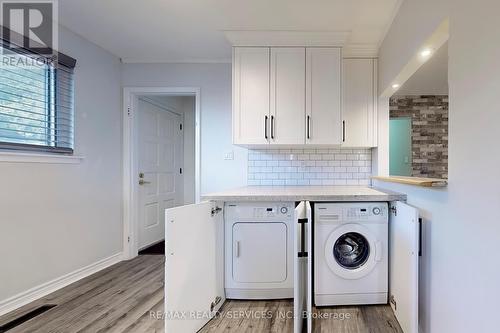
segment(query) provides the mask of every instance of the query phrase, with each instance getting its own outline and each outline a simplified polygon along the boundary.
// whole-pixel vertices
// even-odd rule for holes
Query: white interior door
[[[341,111],[341,65],[342,61],[340,48],[306,48],[306,144],[341,144],[342,136]]]
[[[180,128],[182,117],[144,99],[138,99],[138,144],[139,172],[138,179],[139,185],[138,200],[139,204],[138,215],[138,247],[141,249],[164,239],[165,229],[164,210],[168,208],[183,204],[183,178],[180,170],[183,163],[183,136]]]
[[[270,128],[271,144],[280,144],[284,145],[293,144],[305,144],[305,48],[287,48],[277,47],[271,49],[271,77],[270,98],[271,102],[270,113]]]
[[[402,329],[406,333],[418,333],[418,276],[419,272],[418,268],[419,260],[419,215],[417,209],[399,201],[391,203],[389,243],[390,298],[390,304]]]
[[[305,202],[301,202],[295,209],[294,216],[295,217],[294,222],[294,333],[301,333],[303,328],[303,314],[306,309],[306,281],[307,259],[301,255],[303,251],[302,246],[303,232],[303,225],[299,220],[307,218],[306,206]]]
[[[166,253],[165,276],[165,310],[167,315],[165,322],[165,332],[195,333],[210,320],[210,315],[217,311],[224,302],[223,267],[223,211],[213,214],[214,203],[208,202],[203,202],[199,204],[176,207],[166,210]]]
[[[233,252],[232,273],[235,281],[246,283],[276,283],[285,281],[287,278],[287,227],[285,223],[276,223],[266,222],[264,223],[237,223],[233,225]]]

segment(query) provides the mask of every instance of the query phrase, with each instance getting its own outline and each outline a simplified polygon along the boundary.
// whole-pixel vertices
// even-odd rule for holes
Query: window
[[[74,145],[74,116],[73,93],[73,69],[76,62],[72,58],[59,54],[58,61],[55,65],[40,56],[36,58],[31,54],[19,52],[15,53],[2,45],[0,50],[2,54],[2,63],[0,67],[0,149],[10,149],[28,151],[42,151],[67,154],[72,154]]]

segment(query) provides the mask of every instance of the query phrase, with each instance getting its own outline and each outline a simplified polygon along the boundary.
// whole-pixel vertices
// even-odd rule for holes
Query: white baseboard
[[[36,300],[60,289],[83,278],[91,275],[112,265],[122,261],[122,252],[116,254],[89,265],[47,282],[11,297],[0,301],[0,316],[10,312],[20,307]]]

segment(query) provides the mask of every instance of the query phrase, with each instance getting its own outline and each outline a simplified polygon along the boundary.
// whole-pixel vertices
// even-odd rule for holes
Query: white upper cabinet
[[[375,59],[343,59],[343,66],[343,141],[342,146],[349,147],[372,147],[376,146],[377,104],[377,63]]]
[[[271,48],[271,58],[270,99],[271,103],[270,110],[270,132],[271,144],[287,145],[304,144],[305,142],[305,78],[305,48],[295,48],[282,47],[278,48]]]
[[[233,144],[251,146],[276,145],[284,146],[307,145],[323,145],[351,147],[375,147],[377,132],[376,128],[377,122],[377,66],[376,59],[342,59],[341,49],[332,47],[233,47]]]
[[[342,135],[341,104],[341,48],[306,48],[306,143],[316,145],[341,145]]]
[[[267,144],[269,141],[269,108],[270,102],[269,97],[270,73],[269,69],[270,53],[270,49],[266,47],[239,47],[233,49],[233,143],[250,145]]]

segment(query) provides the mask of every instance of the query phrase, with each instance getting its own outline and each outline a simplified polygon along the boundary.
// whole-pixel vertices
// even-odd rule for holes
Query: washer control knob
[[[281,206],[280,211],[282,214],[287,214],[288,210],[288,208],[286,207],[282,207]]]
[[[378,207],[374,207],[372,211],[374,215],[380,215],[381,211],[382,210]]]

